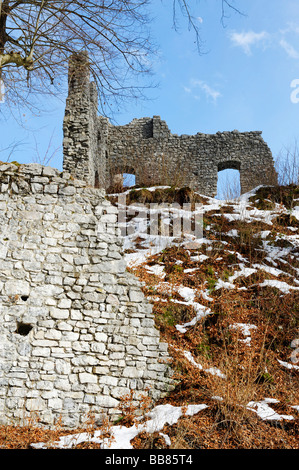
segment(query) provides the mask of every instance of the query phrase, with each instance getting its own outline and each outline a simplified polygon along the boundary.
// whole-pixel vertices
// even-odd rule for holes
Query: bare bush
[[[282,186],[286,186],[292,184],[299,185],[299,148],[296,139],[293,146],[285,147],[280,152],[275,161],[275,165],[278,176],[278,184]]]

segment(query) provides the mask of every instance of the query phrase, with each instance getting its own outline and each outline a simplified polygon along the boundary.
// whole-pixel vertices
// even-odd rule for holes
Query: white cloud
[[[280,42],[281,47],[285,50],[287,54],[290,58],[299,59],[299,52],[289,43],[284,39],[283,38]]]
[[[236,33],[238,32],[233,32],[230,34],[230,38],[234,45],[238,46],[243,48],[244,52],[249,55],[251,54],[251,46],[256,45],[260,43],[265,43],[265,41],[269,36],[267,32],[263,31],[259,33],[257,33],[253,31],[247,31],[249,32]]]
[[[283,35],[290,33],[292,33],[299,34],[299,26],[296,24],[292,22],[288,22],[287,25],[288,26],[284,29],[281,29],[280,32]]]
[[[207,98],[212,98],[212,99],[215,103],[217,100],[221,95],[221,93],[213,88],[203,81],[201,80],[197,80],[193,79],[192,81],[191,79],[191,85],[194,87],[198,87],[203,91],[205,92]]]

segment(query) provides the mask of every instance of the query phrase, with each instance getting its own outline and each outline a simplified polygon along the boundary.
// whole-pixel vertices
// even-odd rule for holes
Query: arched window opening
[[[239,197],[241,193],[240,177],[240,173],[239,169],[228,168],[218,170],[217,194],[216,198],[222,200],[228,200],[235,199]]]
[[[123,187],[130,187],[135,186],[136,182],[136,177],[134,173],[123,173]]]
[[[125,189],[129,188],[136,185],[136,179],[135,170],[130,167],[115,167],[110,169],[110,187],[108,188],[108,192],[113,193],[121,192]]]

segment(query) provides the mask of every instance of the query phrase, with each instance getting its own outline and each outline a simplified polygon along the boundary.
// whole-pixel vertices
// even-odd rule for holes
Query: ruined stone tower
[[[71,58],[69,69],[69,94],[67,99],[64,123],[64,169],[79,178],[83,179],[92,186],[107,188],[112,182],[115,175],[130,173],[135,175],[137,184],[143,185],[156,184],[171,184],[176,183],[186,185],[208,196],[215,196],[217,192],[218,171],[230,168],[240,170],[241,193],[246,192],[259,185],[277,182],[271,150],[263,139],[260,131],[248,132],[219,132],[215,134],[177,135],[171,133],[166,123],[158,116],[135,119],[127,125],[113,126],[107,118],[97,115],[98,100],[95,84],[90,82],[87,56],[83,53]]]

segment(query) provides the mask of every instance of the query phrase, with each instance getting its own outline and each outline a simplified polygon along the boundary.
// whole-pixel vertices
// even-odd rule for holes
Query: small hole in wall
[[[99,174],[97,170],[95,173],[95,177],[94,186],[95,188],[99,188],[100,187]]]
[[[14,332],[22,336],[27,336],[30,332],[32,330],[33,326],[30,324],[19,322],[17,324],[17,328]]]
[[[25,295],[22,295],[21,298],[23,301],[27,301],[29,297],[30,296]]]

